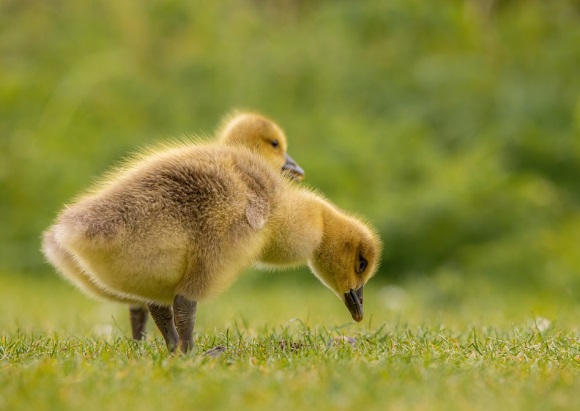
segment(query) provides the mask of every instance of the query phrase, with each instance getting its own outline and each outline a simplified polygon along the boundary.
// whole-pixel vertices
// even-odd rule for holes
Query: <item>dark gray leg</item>
[[[133,339],[137,341],[144,340],[146,331],[146,324],[148,316],[148,311],[145,306],[135,305],[130,305],[130,319]]]
[[[185,353],[189,351],[193,346],[193,331],[195,323],[197,302],[188,299],[180,295],[177,295],[174,300],[173,309],[175,316],[175,324],[179,337],[179,348]]]
[[[173,353],[177,347],[179,337],[174,323],[172,307],[170,306],[163,306],[152,303],[148,303],[147,306],[155,323],[163,336],[167,345],[168,350]]]

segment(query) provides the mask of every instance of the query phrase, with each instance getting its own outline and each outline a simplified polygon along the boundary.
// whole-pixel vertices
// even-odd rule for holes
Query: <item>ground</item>
[[[5,273],[0,277],[0,367],[0,410],[15,410],[190,409],[307,409],[326,410],[359,409],[369,410],[402,409],[488,410],[493,409],[575,409],[579,406],[580,334],[577,321],[580,311],[570,296],[546,295],[499,289],[470,282],[456,274],[411,280],[396,285],[372,280],[365,291],[365,321],[355,325],[341,302],[304,272],[247,275],[223,295],[199,306],[194,353],[183,356],[169,356],[159,335],[149,323],[149,336],[145,343],[131,342],[126,306],[89,299],[55,276],[29,276]],[[218,345],[226,350],[215,356],[204,354]],[[265,275],[273,276],[271,283],[255,280]]]

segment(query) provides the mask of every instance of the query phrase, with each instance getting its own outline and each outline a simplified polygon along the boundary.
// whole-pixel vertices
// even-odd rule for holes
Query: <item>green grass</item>
[[[370,283],[365,295],[366,319],[360,324],[352,324],[346,308],[323,287],[308,287],[305,272],[270,274],[270,284],[257,279],[265,274],[245,276],[225,294],[199,306],[194,351],[187,355],[169,356],[158,333],[153,330],[145,343],[130,341],[126,307],[90,300],[56,278],[4,274],[0,279],[0,330],[0,409],[4,410],[207,409],[363,409],[368,410],[399,409],[483,410],[498,409],[576,409],[580,403],[577,393],[580,388],[580,334],[577,322],[580,312],[572,297],[496,289],[474,284],[471,290],[463,280],[439,277],[391,286]],[[203,354],[217,345],[227,349],[216,359]],[[352,344],[343,340],[346,335],[356,340]]]
[[[0,410],[207,409],[415,409],[514,410],[579,409],[580,244],[580,75],[580,11],[576,1],[499,1],[489,17],[469,7],[479,1],[274,1],[169,2],[152,0],[105,0],[97,2],[46,2],[0,1],[0,322]],[[211,133],[224,113],[236,107],[255,109],[272,116],[287,132],[291,154],[307,172],[307,181],[340,207],[366,216],[377,228],[385,245],[381,270],[365,292],[365,321],[354,325],[342,304],[305,272],[246,276],[220,298],[199,305],[195,351],[189,356],[168,356],[155,329],[143,345],[130,342],[126,307],[88,299],[46,271],[37,239],[63,205],[129,151],[170,136]],[[210,359],[202,354],[218,344],[228,348],[222,356]],[[328,344],[343,336],[355,337],[357,344]]]

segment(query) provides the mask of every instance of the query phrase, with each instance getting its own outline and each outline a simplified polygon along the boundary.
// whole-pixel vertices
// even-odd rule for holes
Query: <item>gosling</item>
[[[186,145],[140,157],[115,177],[105,181],[62,211],[52,229],[55,242],[72,257],[96,285],[119,298],[146,303],[171,352],[179,347],[184,353],[191,349],[197,302],[218,294],[228,287],[244,269],[254,265],[264,268],[281,268],[307,264],[316,277],[343,301],[356,321],[363,320],[362,287],[376,271],[379,263],[381,243],[375,231],[362,221],[341,211],[319,195],[298,187],[272,168],[264,158],[247,149],[216,144]]]
[[[247,148],[262,156],[275,170],[279,170],[289,178],[298,181],[304,179],[304,171],[287,153],[287,140],[283,131],[276,123],[264,116],[256,113],[235,111],[223,118],[216,134],[218,142],[226,146]],[[131,298],[112,293],[88,275],[71,254],[56,241],[54,229],[50,228],[43,233],[42,250],[48,261],[66,278],[88,295],[99,297],[118,302],[130,304],[129,314],[132,331],[132,335],[135,340],[145,339],[147,309],[137,301]]]
[[[288,147],[286,135],[279,126],[271,120],[257,113],[234,111],[225,117],[222,121],[217,133],[217,140],[223,144],[233,146],[239,146],[247,148],[262,156],[270,163],[275,170],[281,170],[288,177],[296,181],[300,181],[304,179],[305,172],[290,156],[287,152]]]

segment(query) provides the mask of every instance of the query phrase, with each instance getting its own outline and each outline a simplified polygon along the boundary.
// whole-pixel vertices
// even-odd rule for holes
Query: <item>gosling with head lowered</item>
[[[318,279],[335,293],[347,306],[354,320],[361,321],[363,317],[363,287],[377,270],[381,251],[381,243],[376,233],[368,224],[338,209],[320,195],[299,187],[276,171],[264,156],[243,147],[209,143],[198,145],[182,145],[140,156],[133,163],[100,184],[63,210],[50,230],[55,243],[72,258],[97,287],[120,299],[145,301],[171,352],[179,348],[186,353],[192,346],[197,302],[218,294],[229,286],[243,270],[253,265],[264,268],[282,268],[307,264]]]
[[[261,114],[237,110],[224,117],[216,134],[216,141],[225,145],[234,147],[239,146],[249,149],[262,156],[274,168],[293,180],[299,181],[304,178],[304,172],[287,153],[287,139],[282,129],[274,122]],[[44,232],[42,250],[50,263],[66,278],[88,295],[118,302],[130,304],[130,319],[133,339],[140,340],[145,338],[147,314],[147,308],[141,303],[133,299],[112,293],[95,282],[90,275],[86,273],[70,253],[56,241],[54,230],[50,228]]]

